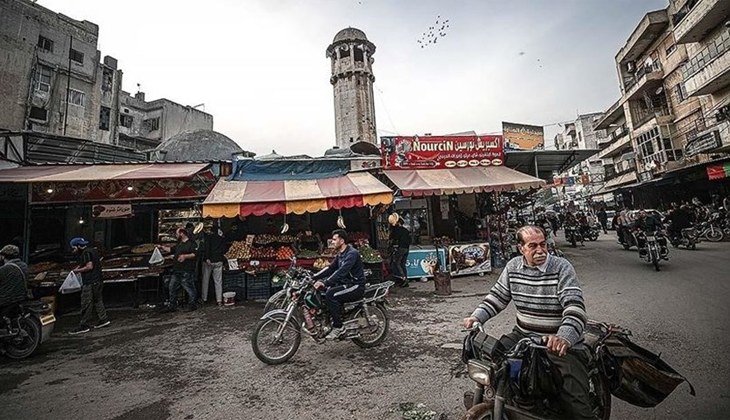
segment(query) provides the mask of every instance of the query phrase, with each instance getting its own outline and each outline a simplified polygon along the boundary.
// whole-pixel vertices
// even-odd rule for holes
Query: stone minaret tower
[[[336,144],[339,148],[347,148],[358,141],[362,141],[376,144],[377,140],[374,103],[373,86],[375,79],[372,71],[373,55],[375,51],[375,45],[368,40],[364,32],[354,28],[346,28],[337,33],[331,45],[327,48],[326,56],[331,59],[331,76],[330,81],[333,86],[334,96]]]

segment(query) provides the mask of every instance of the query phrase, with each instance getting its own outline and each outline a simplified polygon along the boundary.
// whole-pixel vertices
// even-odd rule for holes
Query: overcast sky
[[[320,155],[335,143],[333,97],[326,48],[340,29],[350,26],[363,30],[375,45],[375,100],[378,135],[442,134],[465,131],[500,132],[502,120],[541,125],[574,119],[577,114],[603,111],[620,96],[613,57],[646,12],[667,7],[667,0],[409,0],[128,0],[117,2],[94,0],[38,0],[39,4],[76,19],[92,21],[100,26],[99,45],[102,54],[116,57],[123,72],[123,89],[134,94],[139,82],[149,101],[163,97],[189,106],[205,103],[205,110],[214,116],[215,129],[233,139],[245,149],[260,153]],[[446,35],[424,49],[417,41],[437,21],[450,20]],[[559,127],[555,125],[545,128],[550,137]]]

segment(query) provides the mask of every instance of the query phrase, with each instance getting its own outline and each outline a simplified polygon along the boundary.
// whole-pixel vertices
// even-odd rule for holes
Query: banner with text
[[[539,146],[544,146],[544,130],[542,126],[538,126],[506,122],[502,122],[504,141],[521,149],[532,150]]]
[[[410,137],[381,137],[381,146],[383,157],[383,169],[432,169],[455,168],[486,166],[500,166],[504,164],[503,140],[502,136],[429,136],[423,137],[414,136]]]

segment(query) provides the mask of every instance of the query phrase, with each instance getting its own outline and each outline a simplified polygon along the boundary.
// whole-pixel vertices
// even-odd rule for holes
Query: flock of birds
[[[422,34],[421,38],[417,39],[417,43],[423,48],[437,44],[438,40],[446,36],[447,34],[447,30],[449,27],[449,20],[447,19],[441,21],[441,16],[439,15],[434,25],[429,27],[427,31]]]

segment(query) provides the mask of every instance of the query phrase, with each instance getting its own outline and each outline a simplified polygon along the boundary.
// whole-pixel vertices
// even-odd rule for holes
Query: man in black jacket
[[[403,225],[403,221],[396,212],[389,216],[388,220],[391,225],[390,241],[391,253],[391,270],[394,278],[400,287],[408,287],[408,280],[406,264],[409,252],[410,240],[410,232]]]
[[[89,242],[81,237],[75,237],[70,242],[70,246],[74,252],[80,254],[80,265],[72,271],[81,275],[82,282],[81,303],[81,318],[78,326],[73,330],[68,333],[73,335],[86,333],[90,331],[89,322],[95,312],[99,321],[93,328],[107,327],[110,323],[107,316],[103,300],[103,283],[102,270],[100,258],[98,251],[94,248],[89,246]]]
[[[344,332],[342,317],[342,304],[360,299],[364,294],[365,286],[364,267],[360,253],[350,245],[347,233],[343,230],[334,230],[332,238],[337,254],[332,263],[326,268],[313,276],[313,279],[318,280],[313,286],[317,289],[326,288],[326,303],[332,318],[332,329],[325,338],[331,340],[339,338]],[[325,279],[324,282],[318,279]]]

